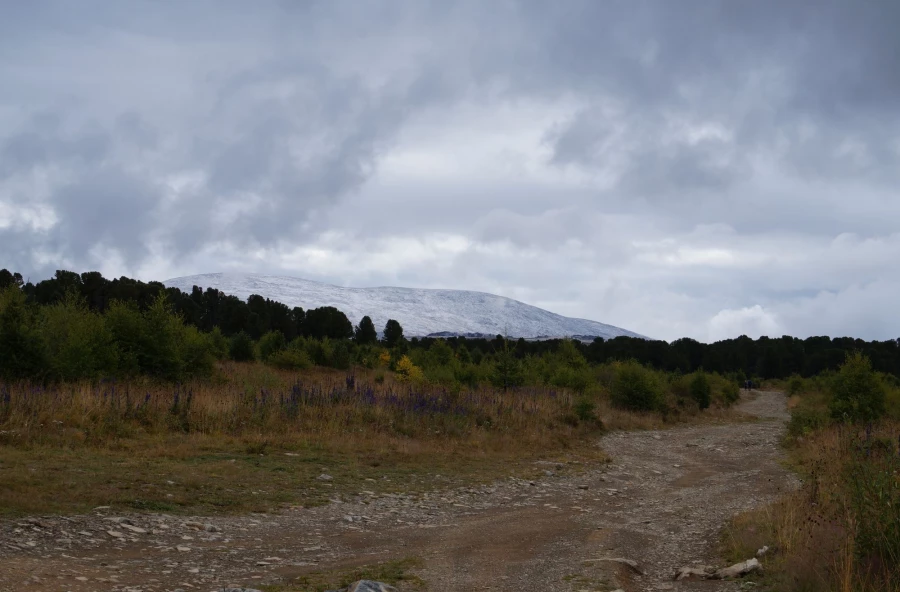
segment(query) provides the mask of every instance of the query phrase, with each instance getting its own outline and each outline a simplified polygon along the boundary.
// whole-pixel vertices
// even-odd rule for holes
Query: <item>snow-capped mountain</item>
[[[398,320],[407,336],[448,336],[457,335],[493,337],[501,333],[510,337],[539,338],[569,337],[588,340],[598,337],[610,338],[618,336],[644,337],[626,330],[595,321],[566,317],[511,299],[486,293],[456,290],[401,288],[397,287],[347,288],[291,277],[230,273],[216,273],[173,278],[162,283],[189,293],[195,285],[205,289],[212,288],[245,299],[254,293],[290,306],[300,306],[306,310],[324,306],[332,306],[344,312],[355,325],[365,314],[371,317],[377,329],[383,328],[388,319]]]

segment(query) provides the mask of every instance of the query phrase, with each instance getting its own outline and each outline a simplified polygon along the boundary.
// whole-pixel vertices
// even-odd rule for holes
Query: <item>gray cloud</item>
[[[715,338],[736,330],[817,333],[816,320],[858,301],[870,315],[832,315],[831,331],[883,336],[900,328],[875,321],[888,304],[877,295],[895,269],[900,110],[900,5],[891,1],[803,0],[726,3],[713,0],[600,2],[571,0],[561,6],[528,0],[436,2],[382,0],[374,2],[131,2],[46,0],[7,6],[0,33],[0,265],[43,276],[59,266],[163,277],[228,268],[292,273],[342,283],[395,283],[494,290],[578,316],[597,318],[655,336]]]

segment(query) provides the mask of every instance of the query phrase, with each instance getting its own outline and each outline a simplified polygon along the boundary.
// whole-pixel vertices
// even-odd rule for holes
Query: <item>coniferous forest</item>
[[[149,328],[170,323],[172,343],[179,341],[184,360],[181,364],[168,363],[163,357],[153,363],[151,355],[125,359],[117,370],[147,372],[175,378],[187,371],[204,371],[209,365],[206,354],[243,360],[274,355],[299,338],[311,341],[327,340],[330,356],[311,355],[310,363],[344,366],[360,361],[359,350],[376,342],[380,330],[390,348],[399,346],[406,351],[430,350],[435,338],[402,338],[402,328],[395,320],[377,331],[369,317],[351,319],[332,306],[303,310],[254,294],[245,301],[211,288],[195,286],[189,294],[156,282],[144,282],[124,277],[109,280],[97,272],[78,273],[60,270],[51,278],[36,283],[24,282],[21,274],[1,269],[0,290],[4,290],[0,347],[9,353],[1,363],[6,377],[39,378],[47,364],[42,361],[37,332],[63,331],[69,336],[81,330],[106,343],[128,341],[127,331],[135,332],[142,322]],[[869,357],[874,370],[900,377],[900,340],[868,341],[846,337],[815,336],[803,339],[787,336],[752,338],[742,336],[709,344],[686,338],[671,342],[625,337],[572,343],[588,363],[599,364],[616,360],[633,360],[658,370],[688,374],[700,370],[744,378],[777,379],[796,375],[807,377],[838,369],[849,351],[859,351]],[[477,361],[506,349],[519,360],[557,350],[562,339],[508,341],[500,334],[493,339],[454,337],[442,339],[458,355]],[[105,364],[101,345],[84,371],[91,375]],[[290,364],[290,355],[280,354],[282,363]],[[70,371],[60,373],[60,378],[72,378]],[[108,322],[98,322],[102,314]]]

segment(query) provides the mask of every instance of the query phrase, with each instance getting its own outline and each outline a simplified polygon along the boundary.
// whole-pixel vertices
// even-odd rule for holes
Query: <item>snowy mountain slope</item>
[[[363,288],[347,288],[291,277],[250,274],[214,273],[175,278],[162,282],[167,286],[190,292],[193,286],[216,289],[245,299],[253,293],[284,303],[290,307],[299,306],[306,310],[323,306],[333,306],[344,312],[355,325],[365,315],[370,316],[379,332],[389,318],[398,320],[407,336],[425,336],[436,333],[455,334],[483,334],[490,337],[502,334],[512,337],[536,338],[575,337],[590,339],[596,336],[607,338],[622,336],[643,337],[635,333],[613,326],[594,321],[566,317],[511,299],[486,293],[456,290],[438,290],[389,287]]]

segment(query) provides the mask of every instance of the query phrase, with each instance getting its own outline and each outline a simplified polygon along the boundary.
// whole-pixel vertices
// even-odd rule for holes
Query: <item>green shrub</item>
[[[706,409],[710,406],[712,390],[708,378],[704,372],[698,371],[693,376],[690,383],[690,395],[697,403],[700,410]]]
[[[215,358],[209,336],[200,332],[196,327],[184,325],[179,332],[178,339],[178,353],[180,360],[181,376],[209,376],[213,373]]]
[[[611,386],[611,400],[614,405],[636,411],[652,411],[657,410],[662,406],[663,394],[661,387],[654,373],[634,360],[617,364]]]
[[[41,308],[40,318],[40,332],[47,357],[46,366],[48,376],[54,380],[65,380],[94,379],[114,375],[117,370],[118,352],[112,334],[106,326],[101,316],[89,310],[83,299],[71,291],[60,303]]]
[[[268,363],[271,365],[278,368],[290,370],[302,370],[310,368],[313,364],[308,355],[304,350],[291,347],[277,351],[269,356]]]
[[[457,370],[450,366],[426,366],[423,370],[425,377],[430,383],[443,385],[446,386],[454,386],[457,382]]]
[[[503,349],[496,353],[491,377],[491,381],[494,386],[505,390],[520,386],[523,382],[522,364],[505,342]]]
[[[740,397],[740,388],[736,382],[729,380],[727,380],[723,385],[721,389],[721,394],[723,401],[726,405],[730,405],[736,402]]]
[[[815,408],[797,408],[792,411],[787,428],[788,436],[795,439],[799,437],[804,437],[817,430],[825,426],[829,423],[828,417],[825,411]]]
[[[196,327],[185,324],[182,317],[171,310],[164,293],[160,293],[145,312],[141,312],[133,302],[113,301],[103,317],[104,331],[109,333],[118,353],[117,369],[119,375],[131,375],[142,374],[174,381],[197,375],[208,375],[212,370],[214,359],[214,345],[209,336],[201,333]],[[101,344],[105,335],[98,327],[93,327],[94,338]]]
[[[590,387],[593,382],[592,377],[586,367],[578,369],[566,366],[557,369],[548,382],[552,385],[561,388],[569,388],[579,393],[583,393]]]
[[[458,347],[456,353],[459,362],[464,365],[469,364],[473,362],[472,357],[469,351],[465,345],[461,343]]]
[[[42,377],[45,373],[46,355],[35,322],[33,313],[26,304],[25,295],[15,286],[11,286],[0,292],[0,377],[10,379]]]
[[[588,364],[582,353],[578,348],[573,340],[569,339],[563,339],[560,343],[554,355],[556,364],[577,370],[587,368]]]
[[[128,376],[140,374],[142,368],[142,361],[147,339],[145,322],[136,304],[119,301],[113,301],[104,315],[104,324],[112,335],[118,354],[118,366],[119,374]]]
[[[357,345],[352,351],[353,362],[368,369],[374,369],[379,361],[381,350],[379,347],[371,345]]]
[[[331,366],[333,361],[333,348],[332,341],[326,337],[320,340],[316,339],[307,339],[305,348],[307,353],[314,363],[319,366]]]
[[[215,359],[220,360],[224,360],[229,358],[229,348],[230,344],[228,338],[224,336],[220,328],[217,326],[210,332],[206,334],[210,352]]]
[[[250,335],[243,331],[232,336],[230,340],[229,349],[229,356],[232,360],[241,362],[246,361],[251,361],[255,359],[254,343]]]
[[[284,335],[279,331],[269,331],[261,337],[258,344],[261,361],[267,362],[272,355],[284,349],[287,344]]]
[[[870,360],[860,352],[856,352],[847,355],[846,360],[831,383],[831,392],[832,398],[830,406],[831,415],[835,420],[864,421],[873,421],[884,415],[886,390],[880,379],[872,369]]]
[[[470,364],[463,365],[460,365],[454,372],[454,379],[460,384],[473,389],[478,387],[480,381],[477,366]]]
[[[477,365],[481,365],[485,358],[484,354],[480,348],[476,347],[471,350],[470,354],[470,358],[473,364]]]
[[[885,404],[886,416],[894,420],[900,420],[900,389],[896,388],[887,389],[885,400]]]
[[[346,370],[350,368],[352,359],[352,356],[349,347],[348,342],[341,340],[342,341],[337,341],[333,348],[331,363],[331,367],[338,369]]]
[[[185,327],[181,318],[173,313],[164,293],[160,293],[149,307],[142,314],[144,325],[143,329],[144,333],[139,354],[140,368],[143,373],[171,380],[177,380],[183,377],[186,366],[181,358],[179,349],[184,336]]]
[[[853,546],[859,571],[872,571],[886,575],[897,566],[900,559],[900,481],[900,458],[895,451],[893,440],[876,439],[855,448],[852,461],[844,466],[844,481],[848,486],[846,503],[852,514],[855,524],[855,538]]]
[[[582,397],[577,400],[573,408],[573,411],[578,420],[584,422],[592,421],[596,420],[595,412],[596,406],[594,402],[586,397]]]
[[[789,396],[793,396],[798,395],[806,391],[806,385],[804,380],[801,376],[794,375],[789,379],[787,384],[786,391]]]
[[[453,365],[456,360],[455,352],[444,339],[436,339],[432,344],[428,350],[426,359],[420,363],[425,367],[440,367]]]

